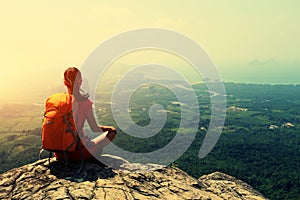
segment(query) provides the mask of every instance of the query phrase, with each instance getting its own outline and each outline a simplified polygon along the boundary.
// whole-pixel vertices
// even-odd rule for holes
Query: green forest
[[[270,199],[300,199],[300,95],[300,85],[265,85],[247,84],[225,83],[227,106],[226,119],[222,133],[214,149],[204,159],[199,159],[198,154],[209,125],[211,112],[210,95],[205,84],[193,84],[192,86],[198,98],[200,115],[199,129],[191,146],[178,160],[174,161],[171,165],[179,167],[195,178],[216,171],[224,172],[248,183]],[[125,131],[118,129],[118,135],[114,141],[117,146],[133,152],[151,152],[164,146],[170,142],[176,134],[180,123],[180,104],[175,102],[179,101],[170,89],[157,85],[140,87],[133,95],[130,102],[130,115],[136,124],[144,126],[150,123],[148,110],[154,103],[163,105],[168,114],[166,123],[163,129],[154,136],[147,138],[137,138],[127,135]],[[14,130],[16,133],[0,133],[0,172],[32,162],[37,160],[40,144],[40,128],[32,130]],[[110,110],[110,92],[101,91],[101,98],[95,102],[96,112],[100,124],[104,124],[117,126]]]

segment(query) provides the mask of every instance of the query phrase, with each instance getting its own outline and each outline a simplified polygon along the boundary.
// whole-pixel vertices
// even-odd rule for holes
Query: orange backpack
[[[72,103],[73,99],[71,95],[64,93],[57,93],[50,96],[46,101],[45,110],[42,128],[42,148],[46,150],[55,152],[58,151],[71,152],[75,151],[77,147],[77,143],[80,141],[73,117],[72,108]]]

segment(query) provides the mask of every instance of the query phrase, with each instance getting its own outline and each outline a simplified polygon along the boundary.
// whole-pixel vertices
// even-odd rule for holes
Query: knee
[[[114,132],[112,133],[117,134],[117,131],[115,127],[112,127],[111,132]]]
[[[117,131],[116,130],[112,131],[114,130],[110,131],[109,131],[107,135],[107,138],[111,141],[116,137]]]
[[[110,134],[115,135],[117,134],[117,132],[116,128],[112,126],[110,131],[109,132]]]
[[[105,126],[104,132],[105,131],[111,132],[116,134],[116,132],[117,132],[115,127],[113,126]]]

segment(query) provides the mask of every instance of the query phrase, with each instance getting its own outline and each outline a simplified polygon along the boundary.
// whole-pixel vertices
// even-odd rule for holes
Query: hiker
[[[115,138],[117,131],[113,126],[102,126],[98,125],[94,115],[92,106],[93,102],[89,99],[89,95],[82,92],[81,88],[82,78],[81,73],[76,67],[72,67],[65,70],[64,75],[64,85],[68,88],[68,92],[73,98],[73,114],[76,125],[77,130],[81,136],[81,142],[85,145],[82,145],[82,151],[83,159],[87,160],[95,156],[100,156],[102,149],[106,146]],[[86,120],[90,127],[93,132],[104,132],[93,139],[91,139],[84,135],[83,127]],[[68,159],[74,161],[80,160],[80,154],[79,150],[68,153]],[[55,152],[54,156],[59,160],[63,160],[65,156],[61,153]]]

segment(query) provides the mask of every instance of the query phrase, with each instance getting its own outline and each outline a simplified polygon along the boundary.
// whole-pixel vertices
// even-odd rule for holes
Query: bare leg
[[[96,152],[98,151],[102,151],[102,149],[108,145],[108,144],[112,142],[116,135],[116,132],[114,131],[106,131],[102,133],[102,134],[91,140],[96,146]]]

